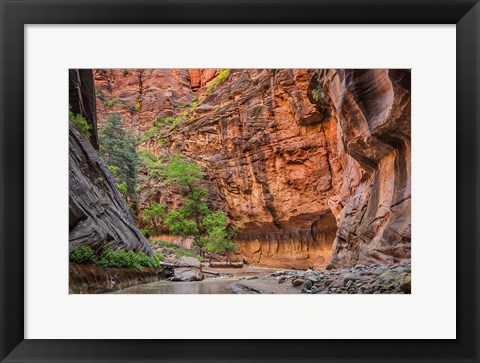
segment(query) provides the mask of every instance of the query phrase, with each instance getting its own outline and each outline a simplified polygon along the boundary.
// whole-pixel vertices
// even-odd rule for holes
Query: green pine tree
[[[107,121],[102,126],[99,131],[99,154],[107,164],[114,177],[120,191],[125,195],[131,198],[135,198],[135,188],[137,175],[138,157],[135,138],[126,128],[120,115],[116,113],[108,115]]]

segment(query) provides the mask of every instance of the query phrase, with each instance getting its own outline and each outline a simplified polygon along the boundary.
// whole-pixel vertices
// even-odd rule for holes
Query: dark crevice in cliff
[[[96,105],[95,89],[93,75],[91,69],[69,69],[69,105],[72,112],[79,115],[83,116],[87,121],[90,126],[90,141],[94,148],[98,150],[97,116]]]

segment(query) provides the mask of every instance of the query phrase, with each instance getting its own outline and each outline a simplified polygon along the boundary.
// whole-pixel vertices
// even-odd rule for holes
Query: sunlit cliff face
[[[410,257],[410,71],[399,70],[230,70],[227,77],[216,85],[220,70],[95,70],[98,122],[102,124],[109,112],[121,112],[129,129],[139,135],[150,129],[156,118],[172,117],[182,119],[176,127],[163,133],[162,138],[145,140],[140,146],[160,155],[178,153],[200,164],[205,170],[205,183],[210,192],[212,206],[225,210],[233,221],[242,223],[242,228],[236,241],[239,248],[232,258],[242,259],[258,265],[300,268],[334,266],[351,266],[357,263],[389,263]],[[149,193],[142,195],[142,203],[158,202],[175,203],[175,195],[149,180]]]

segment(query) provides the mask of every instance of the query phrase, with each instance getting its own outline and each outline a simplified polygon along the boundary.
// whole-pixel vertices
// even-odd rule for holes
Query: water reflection
[[[194,282],[179,282],[161,281],[139,285],[113,292],[111,294],[230,294],[234,293],[227,287],[238,280],[238,278],[229,279],[213,279]]]

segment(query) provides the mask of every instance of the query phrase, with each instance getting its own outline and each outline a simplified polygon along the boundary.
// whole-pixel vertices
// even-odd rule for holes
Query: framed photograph
[[[348,1],[339,3],[324,1],[219,2],[211,1],[2,1],[1,84],[1,320],[0,358],[2,362],[148,361],[317,362],[479,362],[479,278],[479,150],[480,6],[478,1]]]

